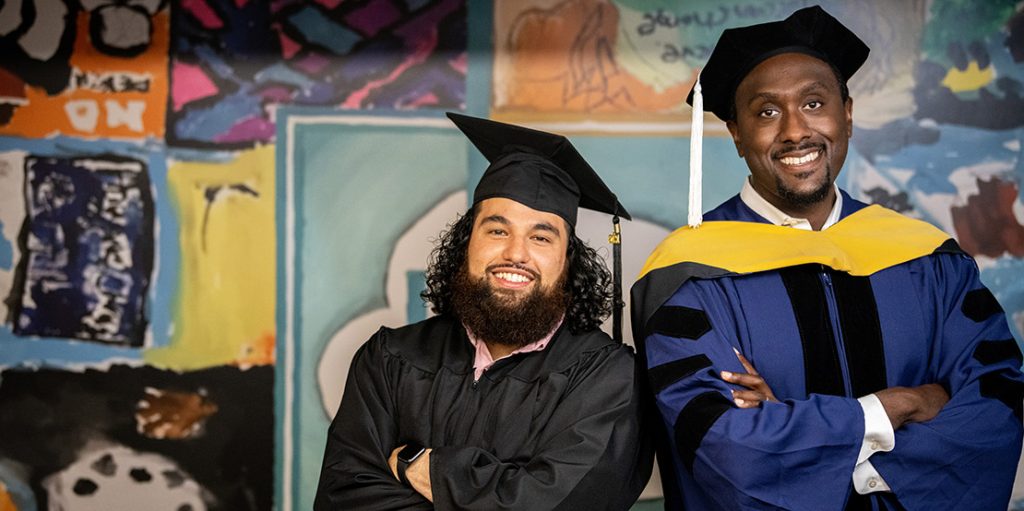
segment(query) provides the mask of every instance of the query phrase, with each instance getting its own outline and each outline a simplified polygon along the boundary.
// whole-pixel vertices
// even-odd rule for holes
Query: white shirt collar
[[[756,213],[775,225],[786,226],[804,230],[814,230],[807,219],[791,217],[764,199],[752,186],[748,176],[740,192],[740,200]],[[822,226],[822,230],[827,229],[839,221],[842,209],[842,196],[837,185],[834,184],[836,200],[829,215]]]

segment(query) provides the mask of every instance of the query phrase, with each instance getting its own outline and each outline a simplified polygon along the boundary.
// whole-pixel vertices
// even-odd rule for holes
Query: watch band
[[[406,473],[408,467],[425,452],[426,448],[418,444],[411,443],[402,448],[397,455],[396,471],[401,482],[406,485],[412,486],[407,478]]]

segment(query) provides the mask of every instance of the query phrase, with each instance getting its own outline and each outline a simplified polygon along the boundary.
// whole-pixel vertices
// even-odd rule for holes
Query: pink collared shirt
[[[478,381],[486,370],[490,368],[497,360],[494,360],[487,347],[486,342],[480,342],[472,333],[469,329],[466,329],[468,337],[475,348],[474,371],[474,381]],[[539,340],[517,349],[505,356],[498,359],[501,360],[516,354],[526,353],[544,350],[564,320],[564,317],[556,325],[549,334]]]

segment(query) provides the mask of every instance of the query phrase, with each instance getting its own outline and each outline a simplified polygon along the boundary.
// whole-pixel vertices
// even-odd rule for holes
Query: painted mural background
[[[11,0],[0,3],[0,434],[0,509],[310,509],[327,427],[340,397],[349,360],[357,347],[382,324],[394,326],[424,318],[427,312],[418,299],[426,257],[435,234],[461,212],[486,162],[442,116],[449,109],[567,132],[636,219],[623,225],[626,276],[634,275],[654,243],[686,218],[687,108],[682,102],[719,33],[725,28],[776,19],[813,2],[790,0],[499,0],[492,3],[461,0]],[[862,200],[878,203],[938,225],[977,258],[983,277],[1007,312],[1018,344],[1024,331],[1024,158],[1024,1],[825,1],[819,3],[853,28],[875,50],[853,81],[855,134],[840,185]],[[747,170],[725,136],[705,138],[705,204],[711,207],[737,192]],[[582,214],[579,233],[607,256],[607,216]],[[1012,508],[1024,509],[1024,481],[1018,481]]]

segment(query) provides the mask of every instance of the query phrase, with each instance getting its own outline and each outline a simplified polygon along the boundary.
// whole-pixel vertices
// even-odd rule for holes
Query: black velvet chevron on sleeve
[[[693,374],[702,369],[712,365],[710,360],[705,354],[699,354],[670,362],[653,367],[648,370],[648,375],[652,391],[655,395],[674,383]]]
[[[1011,338],[1003,340],[989,340],[980,342],[976,348],[973,355],[975,359],[985,365],[990,365],[1007,360],[1012,359],[1016,361],[1018,366],[1024,361],[1024,357],[1015,339]]]
[[[965,297],[961,309],[963,314],[974,322],[981,322],[986,320],[993,315],[1004,311],[989,289],[985,287],[968,292]]]
[[[709,319],[703,310],[682,306],[661,306],[648,321],[646,335],[659,334],[671,337],[682,338],[693,340],[697,340],[712,329]]]
[[[693,398],[680,412],[674,424],[674,434],[678,451],[681,458],[688,470],[692,471],[696,452],[707,432],[723,413],[733,406],[732,402],[717,391],[707,391]]]

